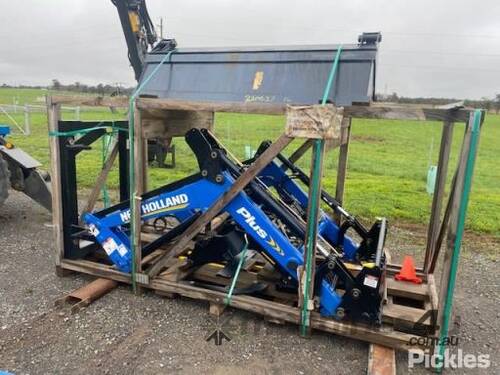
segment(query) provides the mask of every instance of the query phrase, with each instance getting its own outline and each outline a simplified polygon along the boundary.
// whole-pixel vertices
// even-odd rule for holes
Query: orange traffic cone
[[[411,282],[416,284],[420,284],[422,283],[422,279],[418,277],[417,278],[415,267],[414,260],[412,256],[405,256],[401,269],[400,274],[399,272],[396,276],[395,274],[395,280],[400,281],[406,281]]]

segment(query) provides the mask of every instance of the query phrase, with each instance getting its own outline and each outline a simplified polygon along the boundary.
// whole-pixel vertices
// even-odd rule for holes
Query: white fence
[[[0,104],[0,115],[4,115],[8,118],[11,123],[7,125],[12,125],[18,129],[22,134],[27,135],[31,134],[31,113],[46,113],[47,109],[45,105],[27,104],[23,105],[11,104]],[[68,113],[73,113],[76,121],[80,121],[80,112],[81,110],[79,106],[75,107],[62,107],[60,111]],[[18,122],[14,116],[18,116],[23,114],[24,122],[22,125]]]

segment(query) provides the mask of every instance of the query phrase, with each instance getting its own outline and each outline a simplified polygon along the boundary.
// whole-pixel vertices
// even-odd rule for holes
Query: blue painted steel
[[[293,280],[297,281],[297,266],[303,265],[303,250],[293,246],[290,242],[259,207],[251,199],[245,192],[240,192],[222,211],[228,212],[238,225],[261,246],[266,255],[273,261],[278,269]],[[144,200],[141,205],[142,220],[170,216],[174,216],[181,221],[185,220],[198,212],[204,212],[225,192],[234,184],[235,180],[227,171],[222,172],[224,179],[223,183],[217,184],[203,178]],[[114,264],[123,272],[130,272],[132,261],[130,246],[130,240],[124,229],[124,225],[130,221],[130,209],[126,208],[111,213],[101,218],[96,215],[88,213],[84,214],[83,219],[90,231],[102,246]],[[340,298],[333,288],[322,288],[322,295],[320,303],[325,313],[332,314],[340,303]]]
[[[335,291],[331,284],[327,280],[322,280],[319,293],[320,301],[321,301],[320,308],[320,314],[324,316],[335,316],[337,307],[341,304],[342,300],[341,298]]]
[[[308,195],[284,170],[273,161],[264,168],[260,174],[259,178],[269,187],[278,188],[285,191],[290,198],[294,199],[301,208],[306,212],[308,203]],[[344,257],[349,260],[355,260],[356,255],[359,248],[359,244],[348,236],[343,236],[342,243],[339,243],[339,238],[340,228],[324,211],[320,210],[318,226],[318,234],[335,247],[341,245],[344,253]]]
[[[222,187],[203,178],[193,183],[187,184],[179,188],[145,200],[141,204],[141,216],[143,220],[152,219],[168,216],[175,216],[178,220],[183,221],[195,214],[198,210],[205,211],[224,191]],[[132,257],[130,249],[130,240],[123,226],[130,222],[130,206],[123,210],[117,210],[101,218],[89,213],[83,214],[83,221],[88,224],[89,230],[96,238],[111,259],[122,272],[131,272]]]
[[[4,136],[2,137],[9,135],[11,131],[9,126],[0,125],[0,136]]]

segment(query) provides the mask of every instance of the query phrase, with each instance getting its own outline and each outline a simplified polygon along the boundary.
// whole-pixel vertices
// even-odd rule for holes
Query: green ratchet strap
[[[343,47],[341,44],[338,48],[335,58],[333,62],[329,77],[328,78],[327,84],[325,88],[322,100],[321,105],[326,105],[327,103],[328,98],[330,94],[337,71],[341,53],[342,53]]]
[[[246,257],[246,255],[248,248],[248,240],[246,235],[246,233],[244,237],[245,239],[245,244],[241,252],[241,256],[235,273],[232,280],[230,288],[227,295],[224,300],[225,305],[228,306],[231,304],[232,297],[236,283],[240,273],[243,264]]]
[[[89,133],[93,131],[102,129],[106,131],[106,133],[116,133],[119,131],[128,131],[125,129],[123,129],[114,125],[114,121],[112,121],[113,125],[111,126],[101,126],[105,122],[100,122],[97,126],[85,129],[81,129],[63,132],[55,131],[49,131],[49,137],[66,137],[82,135]]]
[[[131,96],[129,102],[129,192],[130,212],[131,216],[130,223],[130,232],[131,230],[130,239],[131,239],[130,244],[132,259],[132,270],[131,274],[132,278],[132,286],[135,293],[137,289],[136,282],[135,245],[134,240],[136,235],[135,230],[136,221],[135,218],[135,201],[136,197],[135,174],[135,153],[134,140],[135,136],[134,132],[135,118],[135,101],[143,89],[151,80],[165,62],[170,61],[171,56],[176,50],[174,49],[169,51],[156,67],[153,70],[144,80],[134,92]]]
[[[301,333],[304,337],[307,333],[307,329],[310,325],[310,315],[308,307],[310,296],[310,287],[312,275],[312,269],[313,248],[314,241],[310,240],[315,236],[315,226],[318,224],[308,219],[307,226],[307,235],[309,240],[307,244],[307,250],[303,253],[307,255],[307,259],[305,259],[305,277],[303,301],[301,320]],[[309,212],[314,212],[317,210],[319,203],[316,198],[318,194],[319,179],[321,178],[320,162],[319,161],[321,151],[323,148],[324,140],[320,139],[314,141],[314,152],[315,158],[313,162],[313,167],[311,183],[312,194],[312,198],[310,203]],[[321,105],[326,105],[333,85],[343,47],[340,45],[337,50],[324,91]]]

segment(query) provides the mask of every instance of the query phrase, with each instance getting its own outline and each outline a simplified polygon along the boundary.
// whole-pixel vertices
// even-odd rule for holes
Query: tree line
[[[86,93],[93,93],[98,94],[103,96],[106,95],[116,96],[117,95],[130,95],[134,89],[129,87],[124,87],[118,84],[114,85],[100,83],[96,85],[88,85],[83,83],[77,82],[70,84],[65,84],[61,83],[58,79],[53,79],[50,87],[49,88],[53,90],[68,91]]]
[[[463,101],[464,105],[468,107],[480,108],[497,113],[500,113],[500,92],[491,98],[487,97],[483,97],[477,100],[469,99],[462,100],[454,98],[445,98],[423,97],[410,97],[398,96],[395,92],[389,95],[378,94],[376,95],[377,101],[411,104],[421,104],[444,105]]]
[[[3,88],[16,88],[39,89],[48,89],[56,91],[64,91],[84,93],[91,93],[103,96],[108,95],[112,96],[121,95],[129,96],[134,89],[130,87],[125,87],[119,84],[112,85],[110,84],[104,84],[100,83],[96,85],[90,85],[79,82],[75,82],[70,84],[63,84],[57,79],[53,79],[51,85],[47,86],[41,85],[22,85],[14,86],[4,83],[0,86]]]

